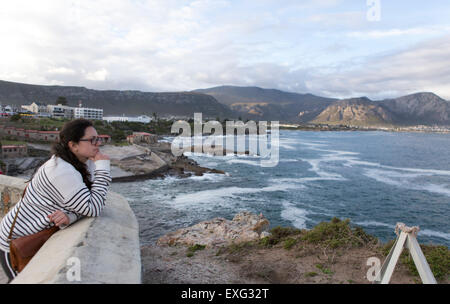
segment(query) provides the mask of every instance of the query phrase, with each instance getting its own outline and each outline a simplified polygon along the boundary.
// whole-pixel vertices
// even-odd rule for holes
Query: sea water
[[[279,161],[275,167],[261,167],[259,157],[242,155],[211,156],[204,154],[186,154],[202,166],[226,171],[226,174],[208,174],[186,178],[168,177],[164,179],[112,184],[111,190],[122,194],[129,202],[139,221],[141,245],[150,244],[166,233],[216,217],[232,219],[235,214],[244,210],[263,215],[270,221],[272,228],[278,225],[309,229],[323,221],[328,221],[334,217],[350,220],[352,225],[359,226],[384,242],[396,237],[394,230],[396,223],[402,222],[409,226],[420,226],[418,242],[450,245],[450,134],[424,133],[366,132],[321,132],[280,130]]]

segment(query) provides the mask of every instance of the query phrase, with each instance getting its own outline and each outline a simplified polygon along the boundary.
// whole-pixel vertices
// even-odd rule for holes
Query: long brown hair
[[[92,182],[90,180],[90,174],[85,163],[81,162],[76,156],[70,149],[68,143],[71,141],[75,143],[79,143],[80,139],[85,135],[85,130],[89,127],[94,127],[91,121],[81,118],[65,123],[59,135],[59,141],[53,144],[51,152],[56,156],[60,158],[73,165],[77,171],[79,171],[82,177],[84,182],[89,189],[91,189]]]

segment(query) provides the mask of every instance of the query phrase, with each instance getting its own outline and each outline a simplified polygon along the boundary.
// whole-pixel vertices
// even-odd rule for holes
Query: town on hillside
[[[80,102],[78,107],[67,106],[64,101],[51,106],[34,102],[29,105],[22,105],[19,109],[10,105],[0,107],[0,173],[14,176],[27,177],[50,156],[51,143],[59,141],[59,131],[64,123],[72,119],[84,118],[92,121],[101,139],[100,149],[111,157],[113,181],[131,181],[144,178],[162,178],[167,175],[174,175],[182,177],[188,177],[192,174],[200,175],[211,172],[224,174],[220,171],[201,167],[194,161],[184,156],[173,156],[171,150],[169,142],[157,140],[159,135],[170,135],[173,120],[181,118],[168,117],[160,118],[155,112],[151,117],[144,115],[135,117],[121,116],[103,116],[103,109],[91,108],[84,108]],[[189,120],[191,124],[194,120]]]
[[[65,122],[72,119],[81,118],[92,120],[99,131],[99,137],[102,139],[101,146],[112,143],[112,135],[116,135],[116,143],[126,144],[153,143],[157,141],[156,135],[149,132],[150,128],[143,129],[143,124],[148,124],[154,119],[145,115],[135,117],[121,116],[115,116],[103,117],[103,109],[82,107],[81,101],[78,107],[71,107],[66,105],[65,98],[59,98],[62,103],[52,104],[43,104],[38,102],[34,102],[29,105],[23,105],[19,108],[12,105],[0,105],[0,136],[1,140],[0,145],[1,149],[0,154],[0,158],[4,160],[37,156],[44,153],[36,153],[37,149],[33,145],[50,147],[50,144],[59,140],[59,130]],[[139,125],[141,130],[125,132],[110,127],[112,134],[108,134],[108,128],[102,127],[115,123],[123,124],[128,122],[132,124]],[[0,171],[2,174],[5,170],[5,162],[0,160]]]

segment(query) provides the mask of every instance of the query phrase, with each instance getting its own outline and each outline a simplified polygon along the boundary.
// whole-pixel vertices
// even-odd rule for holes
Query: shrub
[[[306,232],[302,237],[302,239],[308,242],[323,245],[327,247],[336,248],[345,246],[350,247],[360,247],[368,244],[377,242],[376,238],[368,234],[360,227],[352,228],[349,223],[351,223],[349,219],[342,221],[335,217],[329,222],[321,222],[312,229]]]
[[[297,235],[303,232],[302,231],[302,230],[296,228],[290,227],[286,227],[276,226],[270,230],[270,235],[261,239],[259,242],[259,244],[265,247],[270,247],[277,244],[284,239],[289,236]]]
[[[193,252],[200,250],[206,249],[205,248],[206,246],[205,245],[195,244],[195,245],[188,247],[188,251]]]
[[[420,244],[420,247],[425,257],[436,280],[444,280],[449,277],[450,273],[450,250],[446,246],[438,245],[424,245]],[[412,275],[419,276],[417,269],[413,260],[407,248],[405,248],[402,253],[400,257],[400,262],[404,265],[406,265]],[[381,253],[386,257],[395,243],[395,240],[389,240],[381,249]]]
[[[288,250],[292,248],[297,242],[297,240],[292,238],[289,238],[285,240],[284,243],[283,247]]]
[[[420,245],[422,251],[425,257],[436,280],[442,280],[446,278],[450,275],[450,250],[446,246],[424,245]],[[416,276],[420,276],[415,265],[414,261],[406,249],[401,256],[401,262],[406,265],[411,273]]]

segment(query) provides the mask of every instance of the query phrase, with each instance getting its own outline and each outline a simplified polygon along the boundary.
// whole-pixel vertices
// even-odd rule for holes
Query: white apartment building
[[[57,105],[47,105],[48,113],[50,113],[51,117],[58,118],[66,118],[70,119],[74,117],[74,112],[72,107],[66,106],[59,104]]]
[[[119,116],[112,116],[104,117],[103,120],[105,120],[108,122],[118,121],[125,122],[133,122],[148,123],[153,119],[149,117],[150,116],[142,115],[137,117]]]
[[[102,120],[103,118],[103,109],[87,108],[77,107],[79,108],[73,108],[74,110],[74,118],[81,118],[97,120]]]

